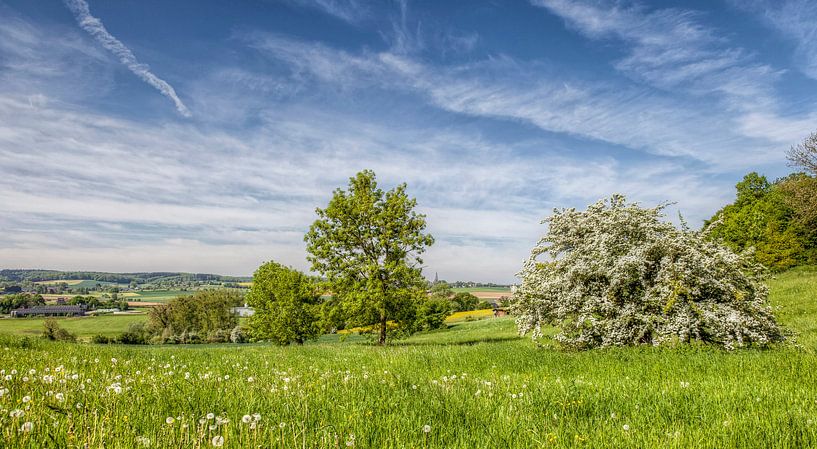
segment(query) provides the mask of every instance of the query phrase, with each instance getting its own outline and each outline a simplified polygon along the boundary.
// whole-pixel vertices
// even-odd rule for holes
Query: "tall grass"
[[[243,346],[143,347],[75,345],[7,337],[0,341],[0,441],[9,448],[72,447],[211,447],[223,437],[223,447],[498,448],[571,447],[817,447],[817,358],[814,353],[815,332],[817,280],[816,272],[800,271],[783,274],[772,283],[773,297],[783,323],[799,334],[799,346],[785,345],[769,350],[724,351],[704,346],[623,348],[576,353],[536,347],[527,339],[517,337],[510,318],[458,323],[447,330],[422,333],[385,349],[355,342],[323,342],[302,347]]]

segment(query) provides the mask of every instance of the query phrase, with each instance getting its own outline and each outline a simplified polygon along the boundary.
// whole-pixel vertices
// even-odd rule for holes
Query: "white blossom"
[[[519,274],[523,284],[515,291],[513,308],[521,334],[531,333],[535,341],[543,337],[542,330],[547,325],[557,326],[560,331],[554,338],[558,343],[579,349],[636,344],[657,344],[697,340],[717,343],[729,349],[755,344],[762,346],[784,338],[767,304],[768,290],[764,283],[762,267],[752,262],[747,254],[737,254],[709,238],[707,231],[692,231],[685,226],[680,230],[670,223],[662,221],[664,205],[646,209],[634,204],[628,204],[623,196],[615,195],[609,199],[597,202],[583,211],[572,209],[557,210],[547,219],[548,231],[535,247]]]

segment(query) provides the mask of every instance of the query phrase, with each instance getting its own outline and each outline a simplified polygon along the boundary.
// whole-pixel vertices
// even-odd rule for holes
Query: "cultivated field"
[[[0,427],[6,447],[222,447],[497,448],[571,447],[817,447],[817,272],[801,270],[787,273],[772,282],[772,296],[783,324],[800,333],[798,346],[789,344],[769,350],[724,351],[701,345],[674,349],[648,347],[572,352],[536,347],[527,339],[517,337],[512,319],[505,318],[458,322],[446,330],[419,334],[384,349],[353,339],[323,338],[320,342],[301,347],[243,346],[138,347],[75,345],[5,337],[0,342]]]

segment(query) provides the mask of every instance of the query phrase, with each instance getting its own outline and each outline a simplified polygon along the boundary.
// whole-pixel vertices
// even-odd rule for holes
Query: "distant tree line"
[[[15,281],[19,282],[26,281],[35,282],[57,280],[90,280],[109,283],[138,285],[147,284],[171,286],[186,284],[196,285],[213,282],[237,284],[241,282],[246,282],[251,279],[247,277],[224,276],[213,274],[185,273],[173,272],[116,273],[88,271],[66,271],[31,269],[2,269],[0,273],[0,280]]]

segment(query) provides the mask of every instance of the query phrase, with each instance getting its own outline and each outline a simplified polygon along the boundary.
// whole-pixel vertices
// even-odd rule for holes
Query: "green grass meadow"
[[[384,348],[373,346],[364,338],[329,336],[303,347],[279,347],[257,344],[148,347],[55,343],[11,335],[0,338],[0,430],[4,448],[72,447],[111,448],[247,447],[304,448],[532,448],[549,447],[628,448],[723,447],[792,448],[817,447],[817,271],[799,270],[785,273],[771,281],[772,300],[782,324],[797,334],[796,342],[765,350],[726,351],[699,345],[670,348],[639,347],[573,352],[538,346],[516,335],[512,318],[460,321],[444,330],[418,334]],[[18,333],[3,319],[0,332]]]

